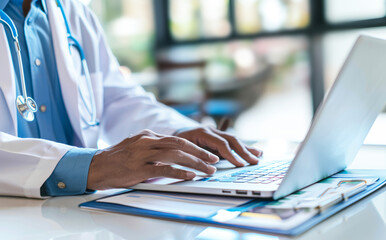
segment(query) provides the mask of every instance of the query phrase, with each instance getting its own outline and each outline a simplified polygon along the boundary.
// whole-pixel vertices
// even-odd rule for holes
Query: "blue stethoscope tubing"
[[[80,87],[78,87],[79,94],[83,103],[86,109],[90,116],[90,120],[86,120],[82,115],[81,118],[89,127],[99,125],[99,121],[97,121],[96,116],[96,108],[89,70],[85,56],[84,51],[80,44],[72,34],[67,18],[60,0],[55,0],[62,14],[64,21],[66,29],[69,48],[71,54],[71,47],[75,48],[79,53],[81,64],[82,72],[86,81],[87,88],[89,93],[90,105],[92,106],[87,105],[86,99],[83,93],[80,89]],[[11,30],[12,36],[14,40],[16,52],[17,52],[18,64],[20,75],[20,80],[22,87],[22,95],[17,96],[16,101],[16,106],[19,112],[23,117],[27,121],[34,121],[34,114],[37,110],[37,104],[32,98],[27,95],[26,87],[21,56],[21,50],[19,45],[18,36],[17,30],[13,22],[9,17],[4,11],[0,10],[0,22],[4,23]]]

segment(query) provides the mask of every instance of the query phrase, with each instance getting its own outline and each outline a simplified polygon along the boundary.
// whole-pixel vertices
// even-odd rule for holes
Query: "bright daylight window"
[[[289,0],[285,1],[281,0],[235,0],[235,8],[236,26],[238,34],[252,34],[267,31],[276,31],[304,28],[309,25],[310,21],[309,0]]]
[[[153,53],[155,33],[153,6],[153,0],[115,0],[111,1],[101,0],[82,0],[85,2],[90,2],[89,7],[95,12],[102,24],[104,29],[110,46],[114,54],[118,59],[121,65],[128,66],[133,72],[145,71],[154,69],[154,60]]]
[[[386,16],[386,4],[385,0],[325,0],[326,20],[330,23],[338,23],[356,21],[372,19],[382,18]]]
[[[214,38],[225,37],[229,35],[231,31],[231,25],[229,19],[229,0],[170,0],[169,5],[169,26],[171,30],[172,37],[176,40],[193,40],[209,38]]]

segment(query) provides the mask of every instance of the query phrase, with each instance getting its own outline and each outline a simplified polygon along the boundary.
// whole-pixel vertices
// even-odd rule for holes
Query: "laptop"
[[[177,192],[247,197],[278,199],[332,175],[346,168],[354,159],[376,118],[386,104],[386,40],[365,35],[360,35],[345,62],[333,86],[316,113],[307,135],[292,159],[280,159],[268,161],[262,159],[258,165],[251,165],[240,168],[219,167],[215,174],[205,177],[198,177],[190,181],[176,181],[169,179],[153,179],[136,185],[131,188],[135,189]]]

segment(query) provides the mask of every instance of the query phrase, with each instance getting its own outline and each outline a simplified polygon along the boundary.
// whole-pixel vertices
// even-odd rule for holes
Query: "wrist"
[[[101,176],[99,176],[101,173],[101,171],[99,171],[100,162],[102,161],[103,157],[103,150],[98,150],[94,155],[91,161],[88,174],[87,183],[87,189],[92,191],[99,190],[100,190],[100,187],[98,183]]]

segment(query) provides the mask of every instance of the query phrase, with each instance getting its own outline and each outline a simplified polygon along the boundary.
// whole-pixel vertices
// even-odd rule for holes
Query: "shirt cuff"
[[[78,148],[73,148],[66,153],[59,162],[53,172],[43,185],[41,188],[41,196],[55,196],[78,195],[87,193],[91,193],[93,192],[86,189],[89,168],[93,157],[98,149]]]

